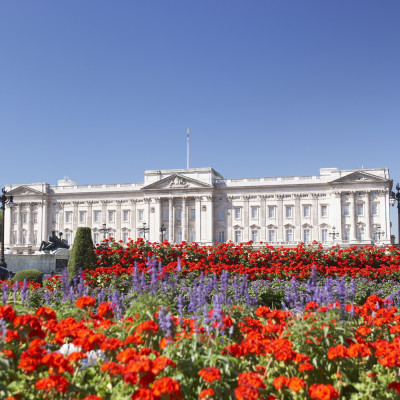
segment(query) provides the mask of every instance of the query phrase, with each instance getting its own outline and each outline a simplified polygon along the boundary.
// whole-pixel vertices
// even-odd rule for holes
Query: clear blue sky
[[[399,154],[400,150],[400,2],[396,0],[325,0],[277,0],[117,1],[84,0],[12,1],[0,0],[0,82],[1,186],[7,183],[47,182],[53,184],[66,175],[80,184],[142,181],[144,169],[186,168],[186,128],[190,128],[191,167],[213,167],[225,177],[244,177],[318,174],[320,167],[336,167],[342,169],[388,167],[395,182],[400,180]],[[391,217],[397,230],[395,214]]]

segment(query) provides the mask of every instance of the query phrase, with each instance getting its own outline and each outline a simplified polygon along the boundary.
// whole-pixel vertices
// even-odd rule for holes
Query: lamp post
[[[382,235],[384,235],[384,233],[385,232],[381,231],[381,227],[379,224],[376,229],[377,229],[375,233],[375,234],[377,238],[377,243],[378,245],[381,244],[380,241]]]
[[[5,261],[4,254],[4,231],[5,223],[4,225],[5,215],[5,206],[7,203],[11,209],[14,205],[13,200],[13,196],[11,195],[7,196],[7,193],[3,187],[2,192],[3,193],[0,197],[1,205],[1,210],[3,211],[2,216],[2,235],[1,248],[1,252],[0,267],[7,268],[7,265]]]
[[[165,228],[163,223],[160,229],[159,228],[161,239],[161,243],[163,243],[164,239],[164,235],[166,231],[166,228]]]
[[[396,186],[397,193],[396,193],[392,191],[390,195],[390,203],[393,207],[395,204],[397,200],[398,218],[398,235],[397,239],[400,246],[400,186],[398,182]]]
[[[146,235],[146,232],[149,232],[150,228],[148,227],[146,227],[146,222],[143,222],[143,225],[140,229],[139,227],[139,232],[143,232],[143,238],[145,242],[146,243],[147,243],[145,235]]]
[[[106,238],[106,233],[109,232],[109,228],[106,227],[106,223],[103,223],[103,228],[99,229],[100,232],[103,233],[104,241]]]
[[[331,235],[332,240],[332,244],[336,246],[337,244],[336,245],[336,240],[339,236],[339,232],[336,232],[336,230],[335,226],[332,226],[332,230],[329,234],[330,237]]]

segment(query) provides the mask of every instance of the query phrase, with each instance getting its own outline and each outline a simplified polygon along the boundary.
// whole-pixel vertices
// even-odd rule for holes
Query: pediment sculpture
[[[171,181],[167,186],[167,187],[176,188],[181,188],[188,187],[189,185],[189,184],[185,179],[178,176],[171,180]]]

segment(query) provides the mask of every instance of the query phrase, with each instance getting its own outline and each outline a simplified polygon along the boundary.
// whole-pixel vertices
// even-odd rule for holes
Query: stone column
[[[21,203],[17,203],[16,205],[15,203],[17,214],[17,244],[20,245],[22,244],[22,220],[21,207],[22,207]]]
[[[12,241],[11,230],[11,226],[12,220],[11,222],[12,215],[11,208],[10,208],[7,203],[5,210],[4,221],[5,226],[4,227],[4,240],[5,246],[13,244]]]
[[[61,208],[61,210],[58,215],[58,226],[59,232],[63,232],[64,231],[64,227],[65,209],[64,211],[65,202],[60,202],[58,203]],[[65,235],[63,235],[63,239],[65,239]]]
[[[146,222],[146,227],[150,228],[149,229],[149,230],[146,234],[146,241],[150,241],[150,235],[152,235],[153,231],[152,233],[153,227],[151,226],[150,219],[150,212],[151,202],[151,198],[144,198],[144,209],[145,207],[144,214],[144,221],[142,222]]]
[[[328,210],[329,220],[331,221],[332,225],[336,227],[336,232],[339,232],[339,236],[337,240],[338,241],[343,239],[342,217],[342,211],[341,192],[335,192],[334,195],[334,200],[330,203],[331,207]]]
[[[196,238],[196,242],[200,244],[201,242],[201,196],[195,196],[195,222]]]
[[[186,197],[182,197],[182,239],[184,241],[188,241],[187,232],[187,199]]]
[[[87,208],[87,226],[93,229],[93,210],[92,212],[93,201],[88,201],[86,202]]]
[[[301,233],[301,208],[300,203],[301,195],[299,194],[294,194],[295,200],[294,221],[295,228],[294,231],[294,241],[297,242],[302,242]]]
[[[387,211],[386,202],[387,193],[383,190],[379,190],[378,192],[379,200],[380,200],[379,209],[380,221],[381,231],[385,233],[381,236],[381,241],[386,240],[387,240],[389,234],[387,231],[391,229],[387,227],[386,220],[386,215]],[[388,198],[387,200],[387,204],[389,204]]]
[[[73,210],[72,229],[75,237],[76,232],[77,228],[79,225],[79,221],[78,208],[79,202],[77,201],[73,201]]]
[[[213,212],[213,196],[207,196],[206,198],[208,202],[207,205],[207,240],[208,244],[213,245],[214,240],[213,238],[214,226],[213,221],[214,223]]]
[[[116,240],[120,240],[122,239],[121,234],[121,210],[122,200],[117,200],[115,201],[116,205],[116,220],[115,224],[116,228]]]
[[[323,238],[320,238],[319,220],[318,215],[319,215],[318,204],[318,198],[319,194],[317,193],[312,193],[312,204],[311,208],[312,218],[313,231],[313,235],[311,239],[319,241]]]
[[[352,242],[356,242],[357,241],[356,228],[356,216],[355,197],[355,192],[353,191],[354,192],[350,192],[350,206],[351,222],[350,235],[350,239]]]
[[[160,242],[160,237],[161,217],[161,199],[159,198],[154,198],[154,225],[153,232],[154,234],[152,235],[153,241]]]
[[[266,242],[266,216],[266,196],[264,195],[260,195],[260,202],[261,200],[260,207],[260,224],[261,228],[260,237],[260,242]]]
[[[250,231],[249,224],[249,202],[250,196],[245,195],[247,196],[242,196],[244,201],[243,210],[243,228],[244,226],[243,235],[243,242],[247,242],[250,240],[249,235],[249,229]]]
[[[28,205],[27,225],[27,244],[32,245],[32,223],[32,202],[29,202]]]
[[[136,229],[136,199],[130,199],[130,206],[131,204],[130,211],[130,226],[131,232],[130,236],[135,242],[138,236],[138,233]]]
[[[233,217],[232,196],[228,196],[227,199],[228,197],[229,202],[227,206],[227,236],[226,241],[232,240],[233,242],[233,234],[234,236],[233,229]]]
[[[169,242],[172,243],[174,242],[174,228],[173,209],[173,197],[169,197],[168,200],[169,204],[168,221],[168,228],[169,238]]]
[[[370,191],[365,191],[365,203],[364,208],[366,229],[365,232],[365,239],[370,241],[372,240],[371,233],[371,219],[370,200]]]
[[[277,202],[277,207],[276,211],[277,215],[277,223],[278,227],[277,232],[277,236],[276,241],[280,242],[284,241],[283,230],[283,211],[284,213],[283,204],[283,198],[284,198],[282,194],[278,194],[277,196],[276,194]]]

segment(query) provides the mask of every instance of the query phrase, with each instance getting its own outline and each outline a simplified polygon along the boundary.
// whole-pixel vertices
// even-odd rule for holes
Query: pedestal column
[[[301,195],[299,194],[294,194],[295,200],[294,221],[295,228],[294,231],[294,238],[295,242],[300,242],[302,241],[301,234],[301,210],[300,203]]]
[[[101,200],[101,218],[100,225],[101,225],[108,222],[106,212],[107,214],[107,201],[105,200]]]
[[[196,242],[200,244],[201,242],[201,196],[196,196],[195,199],[195,222],[196,238]]]
[[[87,226],[93,229],[93,212],[92,208],[93,204],[93,201],[88,201],[86,202],[87,206]]]
[[[169,204],[168,221],[168,231],[169,237],[168,241],[171,243],[175,242],[174,241],[174,228],[173,209],[173,197],[169,197],[168,200]]]
[[[350,239],[352,242],[356,242],[357,241],[356,230],[356,216],[355,197],[355,192],[350,192],[350,204],[351,222],[350,235]]]
[[[17,245],[21,245],[22,241],[22,220],[21,207],[21,203],[17,203],[16,205],[17,215]]]
[[[72,228],[74,233],[74,237],[75,237],[77,228],[78,226],[79,217],[78,213],[78,208],[79,202],[77,201],[73,201],[73,220]]]
[[[64,211],[65,202],[60,202],[58,203],[61,208],[61,210],[58,215],[58,225],[59,232],[63,232],[64,230],[64,221],[65,209]],[[62,238],[65,239],[65,237]]]
[[[372,240],[371,233],[371,224],[370,195],[370,191],[365,191],[365,205],[364,209],[365,215],[365,222],[366,226],[365,235],[365,239],[370,241]]]
[[[4,219],[4,225],[5,223],[4,230],[4,239],[5,246],[13,244],[12,242],[11,229],[11,222],[12,214],[11,209],[7,203],[6,205]]]
[[[28,205],[27,225],[27,244],[32,245],[32,202],[29,202]]]
[[[283,195],[280,194],[276,196],[277,200],[277,211],[276,209],[277,215],[277,223],[278,227],[277,232],[277,241],[280,242],[284,241],[283,234],[283,211],[284,213],[283,206]]]
[[[332,226],[335,226],[336,230],[339,234],[338,240],[343,240],[342,214],[341,192],[335,192],[334,195],[334,199],[331,204],[332,204],[328,209],[328,213],[329,219],[331,222]]]

